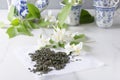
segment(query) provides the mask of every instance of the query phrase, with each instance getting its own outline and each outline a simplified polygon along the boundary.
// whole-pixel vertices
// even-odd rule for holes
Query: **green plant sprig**
[[[41,13],[37,7],[35,5],[27,3],[29,4],[27,4],[29,12],[25,18],[17,17],[16,15],[18,14],[15,7],[13,6],[11,6],[10,11],[8,15],[8,19],[11,23],[9,28],[7,30],[7,34],[8,34],[10,38],[12,38],[18,35],[22,35],[20,34],[25,35],[31,36],[34,35],[30,32],[34,29],[37,29],[41,27],[42,27],[46,28],[47,26],[52,24],[53,26],[61,28],[67,28],[67,24],[65,24],[65,21],[71,10],[72,6],[72,4],[66,4],[61,10],[58,14],[57,19],[58,22],[56,23],[57,22],[52,23],[48,21],[45,21],[43,17],[42,19]],[[92,16],[91,15],[87,10],[82,9],[80,17],[80,24],[83,24],[90,23],[94,22],[94,17]],[[67,1],[69,0],[64,0]]]
[[[75,5],[82,4],[82,0],[63,0],[62,3],[66,5],[67,4]]]
[[[62,28],[65,26],[65,21],[70,12],[70,11],[72,7],[72,6],[73,5],[69,4],[65,6],[64,6],[60,12],[57,17],[58,19],[58,23],[59,21],[58,25],[61,29]]]
[[[20,34],[31,36],[33,35],[31,32],[32,29],[37,29],[41,27],[45,27],[51,23],[47,21],[43,21],[45,20],[41,17],[41,13],[37,7],[36,7],[32,4],[27,3],[29,4],[27,4],[29,12],[25,18],[17,17],[16,18],[15,8],[16,7],[12,6],[8,15],[8,19],[11,23],[9,28],[7,29],[7,33],[9,36],[9,38],[12,38],[18,35],[22,35]]]

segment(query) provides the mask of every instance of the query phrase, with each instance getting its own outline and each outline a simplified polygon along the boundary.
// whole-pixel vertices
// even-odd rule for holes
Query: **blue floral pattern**
[[[27,14],[29,13],[27,5],[27,0],[17,0],[15,4],[16,10],[17,8],[18,15],[16,16],[19,16],[23,18],[26,17]],[[49,0],[37,0],[35,4],[36,6],[37,7],[41,10],[45,9],[48,4],[49,4]]]
[[[115,11],[115,7],[108,8],[102,7],[95,7],[96,17],[96,22],[99,27],[108,27],[112,26],[113,22],[114,13]]]
[[[94,6],[109,6],[110,5],[112,1],[106,0],[93,0],[94,2]],[[112,4],[113,4],[113,3],[112,2]]]
[[[16,8],[18,12],[18,16],[22,17],[23,18],[28,14],[27,1],[28,0],[18,0],[15,5]]]
[[[119,1],[120,0],[116,1],[118,0],[93,0],[94,6],[101,7],[111,7],[116,6],[117,9],[117,7],[119,4],[118,5]]]
[[[74,19],[76,23],[77,26],[79,23],[81,10],[81,5],[76,5],[78,6],[72,6],[72,10],[71,10],[73,13]]]
[[[79,5],[74,5],[76,6],[72,6],[71,10],[66,20],[66,23],[70,25],[79,25],[80,19],[81,7],[83,6]],[[64,6],[63,4],[62,7]]]
[[[35,4],[41,11],[45,9],[48,5],[49,4],[49,0],[37,0]]]

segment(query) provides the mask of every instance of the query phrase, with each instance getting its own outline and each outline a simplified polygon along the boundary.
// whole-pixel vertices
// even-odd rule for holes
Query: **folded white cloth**
[[[3,62],[7,52],[8,46],[8,37],[6,33],[5,34],[5,30],[1,29],[0,30],[0,63]]]
[[[67,64],[65,68],[61,70],[54,70],[50,72],[47,74],[41,75],[44,76],[48,76],[59,75],[66,74],[74,72],[76,72],[84,70],[96,68],[104,65],[104,63],[98,60],[90,54],[87,54],[82,56],[76,57],[82,60],[81,61],[77,61],[73,62]],[[35,51],[36,47],[34,46],[24,46],[20,47],[16,47],[15,51],[14,49],[11,49],[16,56],[23,64],[26,68],[34,67],[33,66],[33,65],[31,61],[30,56],[28,54]],[[35,76],[36,80],[39,80],[41,76],[36,74],[32,74]]]

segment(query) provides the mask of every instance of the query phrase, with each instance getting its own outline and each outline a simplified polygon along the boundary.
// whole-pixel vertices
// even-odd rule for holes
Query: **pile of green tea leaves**
[[[69,55],[68,55],[64,52],[54,52],[56,51],[49,49],[51,48],[43,48],[39,50],[37,50],[33,53],[29,53],[30,57],[33,62],[35,62],[34,68],[33,69],[29,68],[30,71],[34,73],[37,73],[46,74],[51,71],[54,70],[60,70],[65,68],[66,67],[66,63],[67,65],[70,61],[70,59]]]

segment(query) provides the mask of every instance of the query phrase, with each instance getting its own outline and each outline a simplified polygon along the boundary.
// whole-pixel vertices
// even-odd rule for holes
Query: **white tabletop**
[[[90,43],[89,46],[91,46],[91,50],[90,51],[91,55],[92,55],[98,59],[105,63],[105,66],[94,69],[87,70],[79,72],[72,74],[57,76],[54,77],[53,80],[67,80],[65,79],[72,80],[120,80],[120,75],[119,77],[120,71],[120,34],[120,23],[119,18],[115,17],[114,19],[114,23],[112,27],[108,29],[102,29],[97,27],[95,23],[87,24],[82,25],[74,27],[70,27],[70,31],[83,33],[90,37],[91,40],[96,42],[92,43]],[[2,55],[4,54],[4,58],[0,63],[0,80],[34,80],[34,79],[32,75],[23,65],[15,56],[14,54],[13,54],[9,51],[7,51],[10,46],[16,43],[12,42],[15,39],[8,39],[8,37],[5,33],[6,30],[4,29],[0,29],[0,41],[4,43],[3,44],[0,44],[0,48],[3,48],[2,47],[2,45],[7,42],[8,42],[8,46],[7,46],[5,51],[3,53],[2,49],[0,49],[0,54]],[[8,23],[6,16],[7,15],[7,11],[5,10],[1,10],[0,13],[0,21],[4,21],[4,22]],[[40,34],[39,30],[33,30],[33,32],[35,35],[35,36]],[[34,38],[32,38],[27,36],[26,37],[24,40],[29,41]],[[21,36],[16,37],[16,39],[20,41],[19,38]],[[58,10],[54,10],[55,14],[59,11]],[[90,10],[90,12],[94,14],[94,12]],[[21,45],[23,45],[22,42]]]

